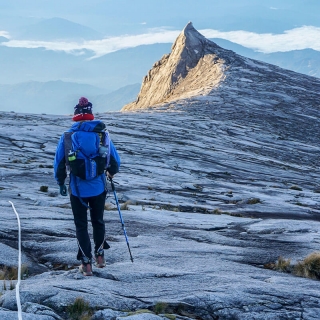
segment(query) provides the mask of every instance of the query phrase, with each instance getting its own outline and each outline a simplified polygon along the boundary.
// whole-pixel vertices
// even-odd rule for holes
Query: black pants
[[[91,245],[88,229],[87,208],[81,202],[79,198],[71,194],[70,197],[71,205],[74,217],[74,221],[76,228],[76,235],[78,242],[79,248],[77,258],[79,261],[84,256],[90,259],[92,258]],[[95,253],[100,247],[104,248],[105,246],[104,242],[105,238],[105,224],[103,219],[105,202],[106,196],[106,191],[97,196],[85,198],[82,199],[84,203],[90,206],[90,211],[91,221],[93,229],[93,238],[95,246]]]

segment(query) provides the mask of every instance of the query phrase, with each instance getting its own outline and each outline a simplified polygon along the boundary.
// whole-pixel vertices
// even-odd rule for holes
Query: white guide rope
[[[18,319],[21,320],[22,320],[22,315],[20,297],[19,290],[21,279],[21,229],[19,216],[15,208],[13,203],[10,200],[9,202],[12,206],[13,210],[15,213],[17,218],[18,224],[18,232],[19,236],[18,241],[19,254],[18,259],[18,281],[16,287],[16,298],[18,310]]]

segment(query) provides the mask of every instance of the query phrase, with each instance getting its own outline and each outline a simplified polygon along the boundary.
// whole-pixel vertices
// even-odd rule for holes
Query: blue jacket
[[[91,180],[84,180],[70,173],[70,183],[71,193],[76,196],[83,198],[89,197],[96,196],[100,194],[105,190],[106,184],[106,178],[104,173]],[[64,138],[64,133],[60,138],[56,151],[54,162],[54,173],[56,181],[59,185],[63,185],[67,176],[66,164],[65,157],[65,149]],[[68,132],[85,131],[95,131],[95,129],[104,129],[105,125],[102,121],[98,120],[88,121],[74,123]],[[119,170],[120,166],[120,158],[115,147],[110,140],[110,163],[107,171],[112,175],[116,174]]]

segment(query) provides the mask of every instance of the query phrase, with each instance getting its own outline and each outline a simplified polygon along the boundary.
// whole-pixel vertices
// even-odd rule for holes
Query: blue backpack
[[[93,127],[89,125],[80,126],[79,130],[74,132],[65,132],[64,136],[65,150],[65,157],[67,169],[74,175],[84,180],[91,180],[102,174],[108,168],[110,161],[110,141],[109,134],[105,127],[101,128]]]

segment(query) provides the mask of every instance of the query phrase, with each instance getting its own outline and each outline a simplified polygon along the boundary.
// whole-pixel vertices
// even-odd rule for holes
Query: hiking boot
[[[106,266],[106,262],[104,256],[104,250],[102,249],[98,251],[95,255],[95,266],[99,268],[102,268]]]
[[[92,270],[92,264],[91,259],[85,258],[83,258],[82,261],[82,263],[79,267],[79,271],[85,276],[91,276],[93,275]]]

